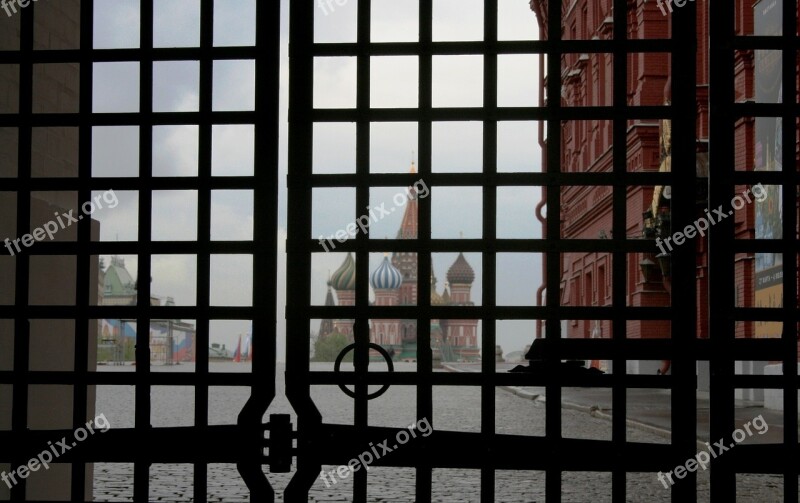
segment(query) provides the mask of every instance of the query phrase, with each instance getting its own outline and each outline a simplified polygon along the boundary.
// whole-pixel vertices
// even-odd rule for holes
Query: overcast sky
[[[433,187],[431,193],[433,238],[483,238],[481,192],[478,187]],[[432,168],[437,172],[479,172],[482,168],[482,124],[478,122],[434,123]],[[482,102],[482,57],[471,56],[434,57],[433,106],[480,106]],[[371,77],[373,107],[417,107],[418,60],[414,57],[373,58]],[[161,62],[154,67],[154,111],[197,111],[198,105],[199,66],[193,62]],[[138,132],[136,128],[100,127],[94,129],[93,172],[96,176],[136,176],[138,172]],[[194,240],[197,236],[197,193],[192,191],[156,191],[153,196],[153,240]],[[391,123],[372,126],[370,150],[371,171],[379,173],[407,173],[418,143],[416,123]],[[197,126],[167,126],[154,128],[154,176],[195,176],[197,172]],[[138,111],[139,84],[137,63],[95,64],[94,112]],[[286,208],[288,68],[288,13],[285,7],[282,14],[280,239],[278,328],[280,360],[285,352],[284,329]],[[542,263],[536,254],[506,254],[498,258],[498,305],[534,305]],[[314,129],[313,168],[315,173],[355,173],[355,126],[348,124],[319,124]],[[98,48],[138,47],[138,0],[106,0],[96,3],[95,44]],[[156,0],[155,42],[157,46],[197,46],[199,41],[199,0]],[[252,239],[253,195],[251,191],[215,191],[212,195],[212,240],[243,240]],[[315,64],[314,101],[315,107],[352,107],[355,103],[355,58],[318,58]],[[254,131],[246,126],[214,126],[212,171],[215,176],[252,175]],[[540,194],[537,188],[501,188],[498,195],[498,236],[504,238],[533,238],[542,235],[533,213]],[[537,142],[537,124],[530,122],[499,123],[498,167],[500,171],[539,171],[541,155]],[[483,18],[482,0],[434,0],[434,39],[439,40],[481,40]],[[213,110],[252,110],[254,102],[254,65],[246,60],[215,63]],[[502,56],[499,61],[499,106],[531,106],[538,103],[538,64],[535,56]],[[252,260],[248,257],[212,257],[211,284],[212,305],[248,305],[252,294]],[[194,305],[196,259],[192,256],[154,256],[152,290],[155,295],[173,297],[178,305]],[[354,189],[316,189],[313,197],[312,238],[333,235],[357,217]],[[412,1],[373,0],[373,39],[377,41],[417,41],[418,9]],[[255,0],[216,0],[214,40],[216,45],[245,45],[254,43]],[[347,0],[344,5],[316,6],[315,39],[319,42],[354,42],[357,0]],[[136,193],[119,191],[120,206],[94,214],[101,223],[101,240],[138,240]],[[500,0],[500,39],[529,40],[538,38],[537,22],[526,0]],[[373,239],[395,238],[405,205],[397,204],[406,187],[373,188],[369,204],[395,210],[372,226]],[[320,249],[312,261],[312,304],[324,304],[327,275],[339,267],[345,255]],[[506,352],[521,349],[533,339],[533,322],[499,322],[498,342]],[[249,322],[214,322],[211,328],[212,341],[234,346],[238,334],[248,331]],[[440,293],[456,254],[434,254],[434,268]],[[466,257],[477,273],[472,296],[481,304],[481,254],[471,253]],[[138,265],[135,257],[125,257],[128,268],[135,278]],[[382,254],[370,256],[370,271],[379,265]]]

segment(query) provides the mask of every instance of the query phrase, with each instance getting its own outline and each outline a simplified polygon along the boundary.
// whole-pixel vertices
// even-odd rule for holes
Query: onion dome
[[[402,283],[402,275],[399,270],[392,265],[385,254],[383,261],[377,269],[371,274],[371,284],[374,289],[398,289]]]
[[[447,275],[447,279],[450,284],[472,284],[475,278],[475,274],[473,269],[469,264],[462,253],[459,254],[456,260],[449,269]]]
[[[352,253],[348,253],[347,257],[340,267],[331,275],[330,283],[333,288],[338,291],[342,291],[355,290],[355,272],[356,274],[355,262],[353,258]]]

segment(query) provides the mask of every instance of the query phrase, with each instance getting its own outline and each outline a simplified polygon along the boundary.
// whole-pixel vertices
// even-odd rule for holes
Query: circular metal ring
[[[382,355],[387,362],[389,371],[390,372],[394,371],[393,363],[390,354],[381,346],[374,343],[369,343],[368,347],[377,351]],[[355,343],[348,345],[340,352],[335,361],[334,372],[339,374],[341,363],[345,355],[350,351],[355,348]],[[389,389],[390,385],[385,383],[381,389],[373,393],[367,395],[367,400],[371,400],[379,397],[385,393]],[[355,399],[357,395],[343,384],[338,384],[339,388],[348,396]]]

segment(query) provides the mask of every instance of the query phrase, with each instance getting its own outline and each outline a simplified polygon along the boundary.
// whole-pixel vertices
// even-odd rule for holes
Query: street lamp
[[[640,261],[639,265],[642,273],[644,281],[647,283],[655,281],[657,276],[657,267],[655,262],[646,256]]]

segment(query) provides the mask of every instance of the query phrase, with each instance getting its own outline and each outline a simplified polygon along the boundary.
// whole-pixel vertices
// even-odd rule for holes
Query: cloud
[[[313,105],[317,108],[354,108],[356,104],[356,77],[357,63],[355,57],[319,57],[314,59]]]
[[[216,176],[251,176],[254,171],[254,156],[255,134],[254,126],[245,124],[241,125],[236,124],[230,125],[221,124],[212,126],[212,174]]]
[[[152,275],[151,294],[161,298],[172,297],[178,306],[196,306],[197,278],[197,259],[195,255],[153,255],[152,260]]]
[[[216,111],[251,111],[255,109],[255,60],[216,60],[213,67],[213,86],[212,109]]]
[[[152,193],[152,234],[153,240],[164,241],[193,241],[197,239],[197,226],[198,194],[197,190],[157,190]]]
[[[154,47],[198,47],[200,40],[200,2],[193,0],[161,0],[154,3]]]
[[[199,61],[160,61],[153,64],[154,87],[153,92],[153,111],[158,112],[195,112],[199,110]]]
[[[254,190],[213,190],[211,197],[211,240],[232,241],[253,240],[254,218],[253,214],[254,208]]]
[[[139,128],[134,126],[94,126],[92,130],[92,176],[97,177],[136,177],[139,173]]]
[[[210,262],[210,304],[214,306],[252,306],[253,300],[253,255],[212,255]]]
[[[215,0],[214,7],[214,33],[213,37],[215,46],[251,46],[255,44],[256,0]],[[285,0],[281,0],[282,4],[281,11],[288,11]]]
[[[199,127],[195,125],[167,125],[165,126],[154,126],[153,131],[153,176],[197,176],[199,153]]]
[[[104,63],[93,63],[92,109],[94,113],[134,113],[139,112],[139,62],[102,62]]]
[[[138,212],[139,208],[138,201],[138,192],[134,191],[114,191],[119,203],[115,208],[109,208],[104,202],[102,209],[99,209],[92,214],[92,219],[96,220],[100,222],[100,241],[138,241],[138,225],[131,225],[131,222],[138,222]],[[106,191],[92,191],[92,199],[103,195]]]
[[[483,40],[483,13],[484,9],[483,0],[435,0],[433,4],[433,40],[441,41]]]
[[[94,48],[98,49],[115,48],[139,48],[140,34],[139,30],[140,24],[140,13],[139,0],[105,0],[100,2],[96,2],[94,6],[94,35]]]
[[[434,107],[479,107],[483,105],[483,56],[473,55],[440,56],[433,56],[433,89],[432,102]]]

